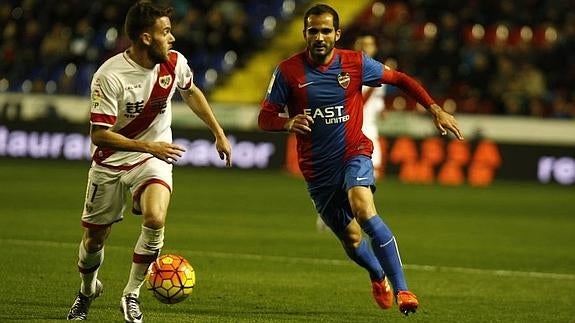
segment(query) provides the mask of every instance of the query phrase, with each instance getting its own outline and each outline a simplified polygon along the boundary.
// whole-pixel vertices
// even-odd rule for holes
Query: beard
[[[310,48],[309,52],[311,57],[315,62],[320,63],[325,63],[325,61],[330,54],[331,56],[332,50],[333,52],[333,47],[328,44],[322,44],[321,46],[315,45],[310,46]]]
[[[163,63],[168,61],[168,57],[162,49],[156,44],[158,43],[152,43],[148,49],[148,55],[152,61],[156,64],[158,64]]]

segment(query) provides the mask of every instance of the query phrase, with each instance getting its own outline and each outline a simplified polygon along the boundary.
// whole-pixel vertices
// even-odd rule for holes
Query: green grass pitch
[[[167,223],[164,253],[172,252],[185,256],[195,268],[197,281],[193,294],[181,304],[162,305],[143,289],[141,299],[146,322],[567,322],[573,322],[575,315],[575,196],[573,187],[511,182],[497,182],[489,188],[443,187],[432,185],[405,185],[390,177],[377,184],[376,203],[380,213],[397,237],[410,288],[419,296],[421,307],[417,313],[406,318],[396,309],[381,311],[372,299],[367,273],[348,260],[332,233],[315,231],[315,213],[302,180],[279,172],[175,168],[175,189]],[[87,163],[44,161],[0,160],[0,321],[46,322],[63,321],[80,284],[76,267],[78,243],[81,235],[80,220],[87,169]],[[140,218],[127,214],[123,222],[114,225],[100,273],[105,289],[104,294],[93,303],[89,317],[92,322],[120,322],[119,299],[128,274],[132,251],[140,226]]]

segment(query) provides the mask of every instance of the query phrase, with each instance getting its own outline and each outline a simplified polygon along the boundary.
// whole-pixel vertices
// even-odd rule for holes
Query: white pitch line
[[[352,261],[345,259],[331,259],[277,256],[241,253],[233,253],[206,251],[202,251],[190,249],[179,249],[172,252],[178,252],[211,258],[243,260],[270,261],[286,263],[295,263],[346,266],[351,265]],[[470,274],[477,274],[498,276],[534,278],[561,280],[575,280],[575,275],[571,274],[565,274],[541,272],[531,272],[507,270],[499,270],[457,267],[426,265],[408,264],[404,264],[404,268],[410,270],[433,272],[446,272]],[[0,239],[0,246],[5,243],[14,245],[27,246],[58,247],[64,247],[77,248],[77,243],[60,242],[36,240],[6,239]],[[121,249],[125,250],[130,248],[125,247],[106,245],[106,249]]]
[[[571,274],[565,274],[541,272],[531,272],[507,270],[477,269],[479,268],[452,267],[427,265],[404,264],[404,268],[413,270],[424,271],[447,272],[470,274],[484,274],[496,276],[518,277],[537,278],[561,280],[575,280],[575,275]]]

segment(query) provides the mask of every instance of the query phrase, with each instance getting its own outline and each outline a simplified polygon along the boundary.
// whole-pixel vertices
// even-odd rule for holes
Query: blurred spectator
[[[95,1],[73,0],[1,0],[0,5],[0,79],[9,84],[8,91],[37,92],[86,95],[91,74],[96,66],[107,58],[127,47],[126,38],[123,34],[123,15],[135,0],[105,0]],[[174,6],[173,31],[179,48],[190,60],[190,65],[195,69],[197,82],[208,90],[210,85],[203,74],[211,68],[217,73],[228,73],[234,65],[252,51],[263,41],[262,26],[265,19],[272,16],[277,20],[286,19],[290,17],[283,0],[263,2],[256,0],[199,0],[195,1],[177,0],[155,0]],[[305,3],[309,0],[285,0],[291,3]]]
[[[350,47],[357,34],[374,34],[377,38],[383,59],[393,59],[397,64],[397,69],[418,77],[440,101],[453,100],[458,112],[512,114],[546,117],[573,118],[575,101],[575,13],[573,0],[544,1],[540,0],[462,1],[452,0],[374,0],[350,26],[344,26],[339,47]],[[105,0],[95,1],[73,0],[0,0],[0,80],[4,90],[13,91],[86,95],[90,79],[95,67],[105,59],[127,47],[123,31],[123,14],[134,0]],[[274,0],[270,1],[248,0],[155,0],[172,4],[175,9],[172,28],[178,47],[190,60],[197,83],[208,91],[254,52],[264,47],[278,20],[292,18],[285,8],[308,5],[309,0]],[[400,98],[395,105],[415,110],[414,102]],[[403,93],[389,86],[387,99],[392,101]]]
[[[551,105],[553,109],[551,115],[556,118],[560,118],[567,119],[575,118],[575,104],[572,100],[570,101],[567,100],[565,91],[557,91],[553,97],[553,101]]]
[[[533,0],[470,1],[466,2],[451,0],[376,0],[362,12],[353,25],[344,28],[340,46],[348,47],[355,35],[368,32],[376,35],[382,44],[382,54],[397,59],[399,70],[418,76],[422,82],[428,86],[433,96],[445,100],[454,100],[460,113],[491,113],[564,118],[573,118],[575,71],[575,14],[572,0],[547,1]],[[407,101],[407,109],[417,109],[412,102]],[[390,94],[402,97],[402,93],[389,89]]]

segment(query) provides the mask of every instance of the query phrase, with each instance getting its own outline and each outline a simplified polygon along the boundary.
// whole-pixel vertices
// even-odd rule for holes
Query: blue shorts
[[[375,182],[373,165],[371,159],[366,156],[356,156],[346,162],[341,171],[336,172],[333,177],[331,182],[320,185],[313,183],[313,189],[308,182],[308,191],[318,213],[326,224],[336,233],[342,232],[348,225],[354,217],[352,212],[347,193],[349,189],[355,186],[363,186],[370,187],[372,191],[375,191]]]

